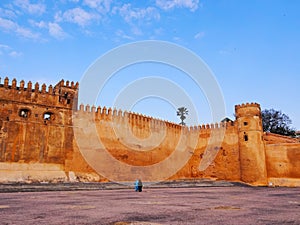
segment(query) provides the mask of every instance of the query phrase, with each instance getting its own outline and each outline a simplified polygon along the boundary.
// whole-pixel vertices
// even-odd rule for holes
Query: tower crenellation
[[[15,102],[21,103],[42,105],[52,107],[56,107],[71,108],[73,107],[77,108],[78,89],[79,86],[78,81],[75,86],[73,81],[73,86],[68,83],[64,84],[63,80],[58,83],[54,88],[50,85],[47,91],[47,86],[45,83],[40,86],[39,82],[37,82],[33,85],[29,80],[25,88],[25,81],[21,80],[19,85],[17,85],[17,80],[13,78],[10,85],[8,77],[5,77],[3,84],[0,83],[0,98],[1,98]]]

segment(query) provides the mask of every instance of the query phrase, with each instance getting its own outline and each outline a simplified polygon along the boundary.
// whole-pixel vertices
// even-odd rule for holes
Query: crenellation
[[[105,118],[107,113],[107,108],[104,106],[102,109],[101,118]]]
[[[112,109],[110,106],[107,111],[107,118],[110,120],[112,120]]]
[[[7,88],[9,87],[9,80],[7,76],[4,80],[4,87]]]
[[[88,103],[85,107],[85,111],[84,109],[85,112],[90,112],[90,105]]]
[[[84,104],[80,104],[79,109],[79,111],[84,112]]]
[[[132,118],[133,116],[131,112],[129,110],[128,117],[129,122],[132,122]]]
[[[38,93],[39,91],[39,83],[37,81],[35,84],[35,88],[34,89],[35,93]]]
[[[12,89],[16,89],[17,87],[17,80],[14,78],[12,81],[11,89],[12,87]]]
[[[250,102],[252,103],[243,103],[235,106],[235,109],[243,108],[248,107],[259,107],[260,109],[260,104],[259,104],[255,102]]]
[[[46,85],[47,84],[43,83],[41,93],[44,94],[46,93]]]
[[[32,92],[32,82],[30,80],[27,84],[27,90],[28,92]]]
[[[20,83],[20,88],[19,89],[20,91],[24,91],[24,88],[25,84],[24,80],[21,80]]]
[[[120,108],[118,111],[118,115],[116,115],[120,118],[124,117],[123,116],[123,112]]]
[[[114,118],[117,117],[117,109],[115,107],[113,110],[113,116]]]
[[[140,124],[139,121],[139,114],[137,113],[133,113],[134,117],[133,115],[133,122],[135,125],[139,125]]]
[[[53,86],[51,84],[48,88],[48,93],[50,94],[54,94],[53,91]]]

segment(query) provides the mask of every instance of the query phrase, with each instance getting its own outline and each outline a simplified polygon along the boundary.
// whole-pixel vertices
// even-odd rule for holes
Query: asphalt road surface
[[[134,225],[177,224],[266,224],[300,224],[300,188],[280,188],[233,186],[223,187],[184,187],[144,188],[142,192],[136,192],[132,189],[91,190],[63,191],[22,192],[0,193],[0,224],[88,224],[121,225],[130,224]]]

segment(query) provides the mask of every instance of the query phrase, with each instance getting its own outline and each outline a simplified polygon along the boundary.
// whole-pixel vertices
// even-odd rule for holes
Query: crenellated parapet
[[[249,103],[245,103],[239,104],[235,106],[236,109],[248,107],[260,107],[260,104],[253,102]]]
[[[23,80],[20,81],[19,85],[17,84],[17,80],[13,79],[10,84],[8,77],[7,77],[2,80],[0,77],[0,100],[10,101],[28,104],[35,104],[48,106],[53,107],[59,107],[68,108],[72,109],[72,107],[77,106],[78,90],[79,85],[77,81],[77,83],[62,80],[57,84],[53,87],[52,85],[47,86],[44,82],[41,86],[37,81],[34,85],[30,80],[25,86],[25,81]]]
[[[246,103],[244,104],[236,105],[235,108],[236,117],[245,116],[261,116],[261,111],[260,104],[256,103]]]
[[[118,122],[121,123],[125,121],[130,124],[137,126],[144,127],[149,124],[154,127],[160,128],[166,127],[170,129],[179,130],[185,129],[188,132],[211,132],[212,130],[225,129],[231,128],[236,126],[235,121],[206,124],[194,126],[183,126],[179,124],[172,122],[155,118],[141,114],[125,111],[110,108],[102,107],[98,106],[98,107],[87,105],[80,104],[78,111],[79,115],[87,114],[92,115],[96,122],[97,121],[102,120]]]
[[[64,81],[64,79],[63,79],[55,85],[55,88],[62,87],[72,89],[74,90],[78,90],[79,87],[79,83],[78,82],[74,83],[72,80],[71,82],[67,80],[68,81]]]

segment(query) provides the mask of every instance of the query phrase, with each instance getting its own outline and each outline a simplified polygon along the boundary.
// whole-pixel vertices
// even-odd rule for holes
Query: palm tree
[[[184,121],[186,118],[185,114],[186,115],[188,115],[188,111],[186,107],[180,107],[179,109],[178,107],[177,113],[177,117],[178,115],[181,120],[180,124],[184,126],[185,125],[186,125]]]

